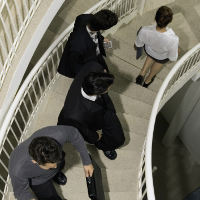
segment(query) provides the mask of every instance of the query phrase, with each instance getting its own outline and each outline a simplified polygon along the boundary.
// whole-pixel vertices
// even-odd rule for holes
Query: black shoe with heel
[[[144,76],[140,75],[138,75],[136,79],[136,84],[142,85],[144,78]]]
[[[147,85],[144,81],[143,86],[143,87],[148,88],[148,87],[154,80],[156,76],[157,75],[154,75],[149,83]]]

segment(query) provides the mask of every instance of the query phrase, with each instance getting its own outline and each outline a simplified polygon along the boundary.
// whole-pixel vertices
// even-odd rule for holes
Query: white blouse
[[[148,54],[153,57],[159,60],[163,60],[167,58],[172,61],[176,61],[178,56],[178,48],[179,40],[178,36],[175,35],[174,31],[170,28],[167,27],[167,31],[163,33],[158,32],[156,29],[156,24],[154,25],[148,26],[142,27],[142,28],[137,36],[135,41],[135,45],[138,47],[142,47],[145,43],[145,49]]]

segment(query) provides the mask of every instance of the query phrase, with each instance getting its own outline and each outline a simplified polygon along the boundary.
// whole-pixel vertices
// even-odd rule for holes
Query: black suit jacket
[[[103,71],[103,67],[98,63],[92,61],[92,62],[87,63],[77,75],[72,83],[72,84],[69,90],[65,101],[64,106],[60,114],[58,121],[58,125],[68,125],[76,127],[82,135],[84,139],[88,142],[93,144],[94,143],[99,139],[99,137],[96,131],[102,129],[103,127],[104,118],[104,114],[107,109],[113,110],[115,113],[115,109],[113,104],[110,98],[107,93],[101,95],[106,105],[106,108],[98,104],[83,97],[81,93],[82,81],[83,78],[91,71]]]
[[[84,14],[80,15],[76,18],[74,27],[73,31],[68,39],[68,40],[61,58],[58,68],[58,72],[63,75],[72,78],[74,78],[76,75],[86,63],[90,61],[94,61],[98,62],[98,59],[96,55],[96,45],[91,38],[88,32],[87,33],[86,25],[87,21],[94,15],[91,14]],[[106,56],[105,51],[103,47],[103,41],[104,37],[98,32],[97,31],[97,35],[99,43],[100,54],[104,56]]]

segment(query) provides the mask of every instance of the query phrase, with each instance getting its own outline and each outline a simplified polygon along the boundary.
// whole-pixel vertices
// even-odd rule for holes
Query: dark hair
[[[30,156],[40,165],[44,165],[47,163],[59,163],[62,159],[62,150],[56,142],[55,140],[49,137],[36,137],[38,138],[34,138],[30,144],[29,147],[28,151]]]
[[[87,25],[90,30],[93,31],[106,30],[117,24],[118,20],[118,18],[117,14],[109,10],[100,10],[100,11],[96,13],[88,20]]]
[[[98,95],[104,93],[108,88],[111,84],[113,84],[114,79],[114,75],[108,73],[97,71],[92,71],[83,78],[82,87],[84,91],[87,95]]]
[[[171,9],[169,7],[165,6],[161,6],[157,11],[156,14],[155,19],[159,28],[163,28],[165,27],[172,21],[173,17],[173,13]]]

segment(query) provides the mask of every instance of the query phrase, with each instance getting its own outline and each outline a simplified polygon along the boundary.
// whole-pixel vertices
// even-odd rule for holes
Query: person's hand
[[[94,169],[92,164],[85,166],[83,166],[86,178],[87,177],[91,177],[93,173]]]
[[[109,44],[110,43],[109,39],[105,38],[104,38],[103,42],[105,42]],[[109,48],[105,48],[106,51],[110,49]]]
[[[102,134],[100,134],[97,130],[97,132],[99,136],[98,142],[101,138],[102,136]]]
[[[104,69],[104,72],[107,73],[107,71],[108,70]]]
[[[109,39],[105,38],[104,38],[103,42],[107,42],[109,44],[110,43]]]

